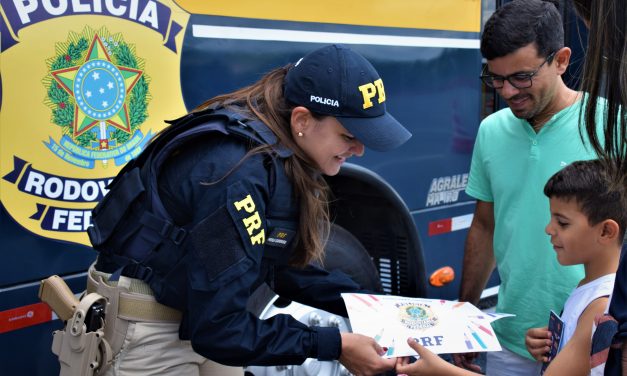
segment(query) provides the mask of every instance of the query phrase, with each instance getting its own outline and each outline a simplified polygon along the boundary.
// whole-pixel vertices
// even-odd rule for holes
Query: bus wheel
[[[332,224],[328,241],[325,249],[325,253],[322,267],[329,271],[338,270],[342,271],[350,277],[363,288],[371,291],[384,293],[377,269],[365,248],[357,238],[344,228],[336,224]]]

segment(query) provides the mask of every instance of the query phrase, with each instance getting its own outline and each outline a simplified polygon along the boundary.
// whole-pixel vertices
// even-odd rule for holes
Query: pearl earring
[[[299,131],[298,134],[297,132],[298,137],[303,137],[304,134],[303,133]]]

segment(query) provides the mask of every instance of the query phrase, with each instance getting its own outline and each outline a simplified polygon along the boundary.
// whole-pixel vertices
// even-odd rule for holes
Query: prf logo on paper
[[[431,328],[438,324],[438,317],[434,314],[429,305],[420,303],[411,303],[397,303],[395,304],[398,309],[398,318],[403,325],[409,329],[414,330],[423,330]]]
[[[91,225],[91,210],[107,193],[107,185],[124,165],[139,154],[152,137],[165,126],[164,120],[177,117],[187,112],[182,98],[180,78],[180,64],[184,30],[190,17],[170,0],[56,1],[0,1],[1,68],[2,84],[0,122],[0,197],[2,206],[13,220],[30,232],[43,237],[90,245],[85,230]]]

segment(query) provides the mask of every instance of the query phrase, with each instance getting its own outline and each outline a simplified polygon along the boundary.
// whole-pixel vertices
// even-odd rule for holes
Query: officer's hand
[[[378,374],[394,368],[396,361],[394,358],[390,359],[385,359],[380,356],[386,353],[372,338],[363,335],[351,333],[341,333],[341,353],[339,361],[353,374],[357,376],[365,376]]]
[[[453,363],[457,366],[463,368],[476,372],[482,372],[481,368],[478,364],[473,363],[479,354],[475,352],[469,353],[460,353],[452,355],[453,359]]]
[[[542,362],[547,362],[548,358],[547,354],[550,352],[551,340],[551,333],[548,329],[548,327],[544,327],[542,328],[532,328],[527,331],[525,339],[525,343],[528,351],[532,356],[535,360]]]

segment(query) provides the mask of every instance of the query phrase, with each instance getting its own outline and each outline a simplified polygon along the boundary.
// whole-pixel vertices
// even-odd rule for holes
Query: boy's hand
[[[525,343],[528,351],[532,356],[535,360],[542,362],[547,362],[548,360],[547,354],[550,352],[551,340],[551,333],[548,329],[548,327],[544,327],[542,328],[532,328],[527,331],[525,338]]]
[[[407,340],[409,346],[417,352],[420,357],[418,360],[410,364],[408,357],[397,359],[396,368],[397,374],[402,375],[418,376],[422,375],[435,376],[444,375],[442,376],[458,375],[458,372],[468,372],[458,368],[442,359],[440,357],[416,342],[412,337]]]

